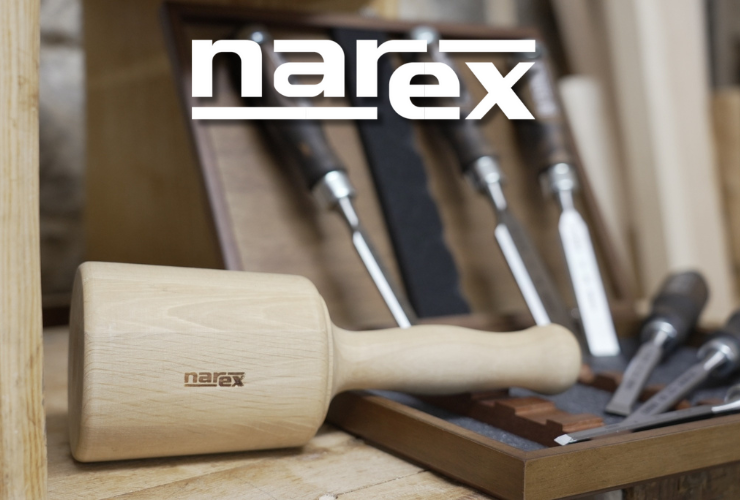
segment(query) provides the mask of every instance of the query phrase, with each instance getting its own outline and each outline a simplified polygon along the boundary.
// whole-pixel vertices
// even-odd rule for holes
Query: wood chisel
[[[461,107],[461,120],[441,120],[434,122],[454,153],[465,177],[469,179],[474,188],[491,200],[496,215],[497,223],[494,233],[502,252],[536,324],[557,323],[575,331],[572,318],[561,300],[557,290],[542,260],[524,228],[512,213],[505,198],[503,188],[505,178],[493,149],[484,136],[477,121],[463,119],[472,111],[474,104],[465,86],[461,81],[459,98],[434,98],[439,104]],[[410,32],[410,38],[428,41],[427,52],[418,55],[419,62],[433,62],[446,64],[454,70],[455,66],[451,59],[439,50],[439,34],[433,27],[419,26]]]
[[[672,407],[710,377],[718,380],[725,379],[735,372],[740,368],[740,311],[736,311],[727,322],[723,328],[713,333],[707,341],[702,345],[697,354],[699,362],[690,368],[628,416],[627,421],[639,421],[664,412]]]
[[[609,425],[562,435],[555,439],[558,444],[565,445],[586,441],[620,432],[646,430],[704,419],[716,416],[727,415],[740,412],[740,384],[731,387],[727,393],[724,404],[712,406],[708,405],[703,405],[651,416],[641,420],[634,421],[627,419],[619,423]]]
[[[514,66],[519,62],[533,63],[531,67],[518,84],[522,100],[533,115],[535,120],[514,120],[521,144],[532,166],[537,169],[545,191],[556,197],[562,210],[558,226],[566,261],[590,353],[594,356],[613,356],[619,354],[620,349],[609,305],[588,228],[575,206],[575,195],[580,188],[567,127],[540,42],[537,43],[538,51],[532,54],[518,54],[512,61]]]
[[[346,90],[351,104],[356,107],[371,107],[377,109],[377,120],[358,120],[355,125],[360,137],[377,198],[381,207],[385,224],[408,299],[419,318],[470,314],[470,309],[460,285],[460,278],[455,260],[445,240],[445,232],[437,203],[429,188],[430,183],[422,156],[416,144],[415,129],[417,124],[397,114],[391,103],[389,92],[390,81],[396,69],[393,52],[377,57],[377,96],[358,95],[358,72],[360,65],[357,42],[373,40],[380,46],[388,40],[387,32],[378,30],[337,27],[330,30],[332,39],[343,49],[345,56]]]
[[[323,422],[332,397],[339,392],[358,389],[392,390],[422,394],[451,394],[519,386],[547,394],[564,391],[576,382],[581,366],[580,348],[573,334],[559,325],[537,326],[516,334],[483,332],[452,326],[430,325],[362,332],[349,332],[333,325],[323,300],[311,282],[303,277],[231,271],[108,263],[85,263],[78,269],[73,290],[70,323],[69,372],[69,439],[74,458],[84,462],[302,446],[308,442]]]
[[[309,189],[322,207],[335,210],[340,214],[350,230],[353,244],[369,274],[398,325],[404,329],[417,322],[415,313],[402,295],[374,250],[359,218],[352,201],[356,194],[343,165],[330,146],[320,124],[311,120],[272,120],[264,122],[267,133],[283,153],[299,166]],[[268,106],[310,106],[309,101],[302,99],[287,98],[276,91],[273,80],[275,69],[286,61],[273,50],[273,38],[263,27],[250,26],[239,31],[236,38],[253,40],[262,46],[263,76],[265,80],[261,105]],[[234,78],[239,78],[239,72],[232,71]]]
[[[606,408],[606,412],[626,416],[630,414],[634,405],[653,370],[665,355],[683,343],[696,323],[708,299],[708,287],[702,275],[693,271],[689,271],[674,274],[668,277],[653,300],[651,311],[641,327],[641,339],[643,343],[627,367],[620,385]]]

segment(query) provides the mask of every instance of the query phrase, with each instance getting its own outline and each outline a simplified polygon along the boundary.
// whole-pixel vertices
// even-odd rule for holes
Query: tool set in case
[[[375,391],[341,392],[329,407],[328,420],[350,432],[455,479],[501,498],[549,498],[605,491],[740,460],[740,416],[732,415],[734,404],[720,402],[733,381],[729,374],[699,391],[690,392],[708,372],[716,371],[707,358],[732,364],[734,322],[700,353],[701,372],[665,398],[677,411],[636,418],[626,427],[617,413],[649,399],[696,362],[704,334],[691,332],[691,322],[658,315],[644,320],[634,313],[635,304],[563,120],[543,107],[526,74],[514,88],[533,111],[535,121],[515,123],[494,110],[468,130],[457,130],[449,123],[405,120],[392,111],[383,90],[397,65],[419,59],[413,54],[388,54],[378,59],[379,97],[356,96],[354,49],[358,40],[422,39],[432,44],[440,40],[538,40],[536,31],[442,24],[421,29],[413,23],[327,14],[293,14],[237,8],[168,3],[163,10],[163,22],[172,58],[173,73],[201,172],[181,172],[202,177],[217,240],[227,269],[301,275],[313,281],[337,326],[353,330],[422,324],[447,324],[494,331],[520,330],[536,323],[560,322],[579,332],[585,356],[578,384],[560,395],[542,396],[520,388],[440,397]],[[193,107],[274,105],[301,106],[304,102],[270,103],[267,88],[261,102],[240,97],[232,54],[214,57],[214,97],[192,97],[191,41],[242,38],[261,42],[270,69],[268,34],[275,39],[332,39],[346,53],[347,97],[311,98],[312,106],[376,106],[378,121],[271,122],[191,120]],[[534,54],[446,53],[474,104],[487,94],[465,63],[493,62],[504,75],[518,64],[533,64],[530,78],[547,79],[546,54],[540,49]],[[325,153],[303,157],[294,140],[310,136],[309,143]],[[272,54],[294,62],[321,61],[316,54]],[[695,317],[704,305],[700,296],[694,310],[677,309]],[[659,312],[666,289],[655,295],[654,312]],[[628,369],[627,363],[638,350],[642,353]],[[640,330],[648,348],[638,346]],[[433,51],[418,57],[442,57]],[[483,153],[465,157],[472,149]]]

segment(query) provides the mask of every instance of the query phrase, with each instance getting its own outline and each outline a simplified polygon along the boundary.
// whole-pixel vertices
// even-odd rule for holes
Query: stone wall
[[[84,146],[84,57],[82,43],[81,0],[41,0],[40,107],[40,188],[42,289],[46,296],[69,292],[76,267],[82,259],[83,247],[82,220],[83,200]]]

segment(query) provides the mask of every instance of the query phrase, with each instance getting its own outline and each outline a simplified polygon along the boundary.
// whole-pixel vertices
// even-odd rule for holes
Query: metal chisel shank
[[[620,349],[605,290],[588,227],[576,208],[573,197],[580,187],[575,166],[575,160],[567,127],[550,73],[538,41],[538,51],[533,54],[512,58],[513,69],[524,63],[531,66],[517,86],[522,100],[532,114],[532,120],[515,120],[519,138],[529,163],[538,173],[547,193],[553,195],[558,201],[562,210],[558,227],[565,258],[589,350],[593,356],[611,356],[619,354]]]
[[[664,355],[683,343],[696,322],[708,298],[708,288],[702,276],[693,270],[669,275],[652,301],[650,313],[642,325],[640,333],[643,343],[637,353],[630,362],[620,385],[606,408],[607,412],[625,416],[629,415],[649,377]]]
[[[667,411],[711,376],[716,379],[725,379],[735,372],[740,366],[740,310],[732,315],[723,328],[713,333],[700,349],[697,355],[700,361],[687,370],[662,390],[655,395],[628,417],[626,421],[640,421],[661,413]]]
[[[649,342],[642,345],[624,373],[623,379],[606,408],[606,412],[622,415],[629,415],[642,390],[651,374],[660,361],[663,353],[661,346],[652,342]]]
[[[498,223],[495,229],[495,235],[503,254],[533,317],[538,325],[556,323],[572,328],[572,322],[544,265],[537,251],[522,226],[508,210],[497,210],[497,217]]]
[[[625,420],[619,423],[562,435],[555,439],[558,444],[566,445],[589,440],[595,438],[620,432],[644,430],[709,418],[715,416],[736,413],[740,411],[740,385],[733,385],[727,392],[724,404],[713,406],[698,406],[652,416],[638,420]]]
[[[330,146],[319,123],[308,120],[278,120],[265,123],[265,130],[285,156],[297,165],[314,197],[323,208],[335,210],[341,215],[350,230],[353,244],[365,267],[398,325],[406,329],[416,322],[416,317],[412,309],[398,289],[392,282],[380,259],[375,252],[361,224],[353,203],[356,194],[343,165]],[[288,98],[276,92],[273,80],[276,68],[284,62],[279,54],[274,51],[272,36],[260,26],[251,26],[243,29],[236,35],[240,38],[250,39],[261,45],[263,53],[264,78],[268,79],[265,86],[265,95],[261,98],[262,104],[277,106],[310,105],[307,101]]]
[[[558,323],[574,331],[573,322],[559,295],[539,254],[523,227],[510,211],[503,190],[505,180],[492,147],[484,136],[477,122],[465,119],[455,120],[440,120],[436,125],[453,150],[463,173],[477,190],[490,199],[497,217],[495,236],[510,270],[535,321],[539,325]],[[447,55],[439,51],[439,35],[432,27],[418,27],[410,33],[412,38],[428,41],[428,52],[419,56],[420,60],[443,63],[454,69],[454,64]],[[446,103],[459,107],[463,117],[472,110],[472,102],[466,88],[461,84],[460,97],[452,99],[435,99],[437,103]]]

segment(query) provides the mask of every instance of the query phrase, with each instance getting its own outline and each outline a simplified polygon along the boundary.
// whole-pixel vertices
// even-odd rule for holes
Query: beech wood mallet
[[[83,462],[263,449],[300,446],[309,441],[324,420],[332,396],[351,389],[378,389],[430,394],[449,394],[517,386],[545,393],[561,392],[575,383],[582,362],[578,342],[567,329],[554,324],[506,334],[481,332],[459,327],[432,325],[354,333],[332,325],[323,299],[309,280],[294,276],[229,271],[91,262],[79,267],[74,284],[70,325],[69,374],[69,433],[73,457]]]

